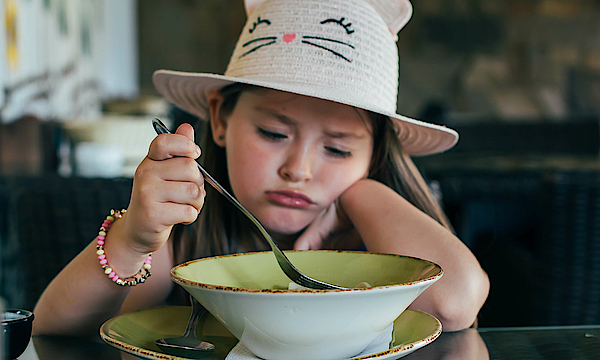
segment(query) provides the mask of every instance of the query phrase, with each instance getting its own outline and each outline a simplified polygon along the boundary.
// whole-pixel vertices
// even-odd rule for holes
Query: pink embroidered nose
[[[288,34],[290,33],[283,35],[283,39],[286,43],[290,43],[295,39],[296,35],[297,34]]]

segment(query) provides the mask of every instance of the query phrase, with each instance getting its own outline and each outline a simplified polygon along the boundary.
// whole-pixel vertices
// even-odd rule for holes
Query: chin
[[[278,217],[276,218],[271,217],[268,221],[260,221],[266,229],[270,232],[286,235],[292,235],[300,232],[306,228],[311,222],[307,220],[294,219]]]

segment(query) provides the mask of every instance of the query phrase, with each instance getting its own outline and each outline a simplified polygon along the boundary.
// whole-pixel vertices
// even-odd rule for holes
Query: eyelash
[[[262,128],[258,128],[260,135],[269,140],[277,141],[282,140],[287,138],[287,136],[279,133],[268,131]],[[347,151],[343,151],[335,148],[326,146],[325,149],[333,156],[343,158],[347,158],[352,156],[351,152]]]

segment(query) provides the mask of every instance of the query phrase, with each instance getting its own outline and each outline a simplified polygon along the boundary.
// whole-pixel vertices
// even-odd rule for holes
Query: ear
[[[209,106],[210,118],[213,140],[217,145],[221,147],[225,147],[226,141],[226,134],[227,124],[226,120],[221,112],[221,107],[224,99],[220,91],[214,89],[208,96],[207,98]]]
[[[409,0],[366,0],[381,16],[388,26],[393,35],[397,38],[398,33],[408,22],[412,16],[413,8]]]
[[[245,7],[248,18],[256,8],[266,0],[244,0]]]

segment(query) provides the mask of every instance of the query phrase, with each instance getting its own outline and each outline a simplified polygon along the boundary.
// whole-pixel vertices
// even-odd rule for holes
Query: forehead
[[[243,92],[237,104],[246,109],[250,109],[283,116],[288,117],[292,120],[301,121],[304,119],[315,119],[325,122],[330,125],[349,126],[364,128],[370,131],[371,127],[371,123],[368,113],[364,110],[347,105],[326,100],[277,90],[262,88],[258,88],[253,90]]]

